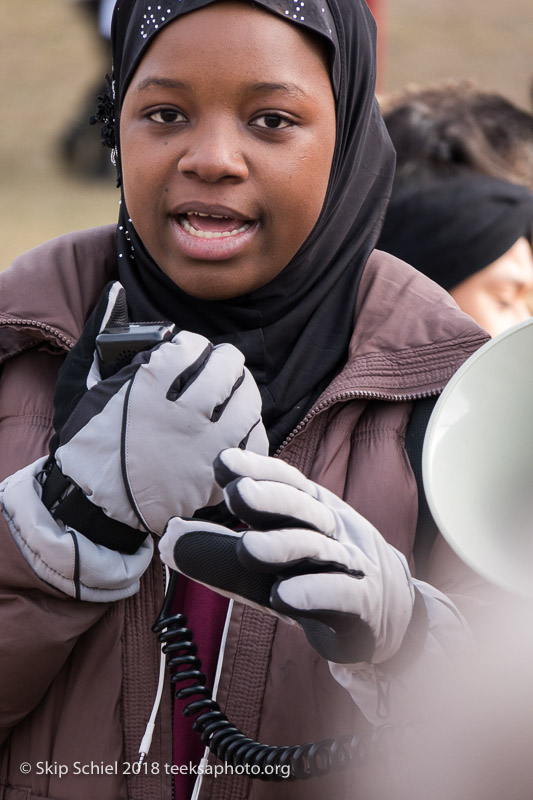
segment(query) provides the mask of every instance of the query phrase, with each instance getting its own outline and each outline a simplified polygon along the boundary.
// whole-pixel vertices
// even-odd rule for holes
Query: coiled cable
[[[192,727],[200,736],[203,743],[215,756],[234,767],[248,765],[251,776],[263,780],[303,780],[328,774],[331,770],[346,771],[352,762],[363,766],[386,751],[386,740],[393,729],[389,724],[361,733],[356,736],[347,735],[336,739],[324,739],[317,742],[290,746],[281,746],[262,744],[248,737],[230,721],[213,698],[197,652],[197,646],[193,641],[193,632],[187,625],[187,617],[182,613],[171,614],[171,607],[177,585],[178,573],[172,570],[162,609],[152,629],[157,634],[167,661],[173,685],[188,681],[188,686],[176,689],[175,698],[189,701],[181,712],[187,717],[194,718]],[[291,770],[287,778],[287,765]]]

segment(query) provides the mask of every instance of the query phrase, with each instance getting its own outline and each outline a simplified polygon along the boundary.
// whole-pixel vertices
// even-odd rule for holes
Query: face
[[[268,12],[242,4],[224,1],[183,16],[162,30],[143,57],[126,92],[119,125],[125,201],[135,228],[157,264],[182,290],[197,298],[213,300],[235,297],[262,287],[281,272],[309,235],[320,213],[327,188],[335,141],[335,105],[324,56],[314,41],[296,27]]]
[[[527,301],[533,291],[533,253],[530,245],[526,238],[522,237],[514,244],[512,248],[496,261],[473,275],[452,289],[450,293],[462,309],[476,320],[491,336],[495,336],[531,316]]]

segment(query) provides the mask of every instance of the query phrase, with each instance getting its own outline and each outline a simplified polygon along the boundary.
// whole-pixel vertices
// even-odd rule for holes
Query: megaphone
[[[515,326],[487,343],[469,358],[451,379],[436,404],[429,422],[424,443],[422,462],[424,486],[429,506],[439,530],[459,557],[482,576],[500,587],[527,597],[533,597],[533,318]]]

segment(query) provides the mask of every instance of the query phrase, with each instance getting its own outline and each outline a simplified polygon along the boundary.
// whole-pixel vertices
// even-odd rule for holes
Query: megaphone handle
[[[413,408],[406,431],[405,444],[411,467],[417,484],[418,494],[418,514],[416,531],[413,550],[417,577],[424,579],[427,570],[430,554],[434,543],[439,532],[436,524],[431,514],[425,493],[422,475],[422,454],[425,435],[430,418],[439,396],[432,396],[414,401]]]

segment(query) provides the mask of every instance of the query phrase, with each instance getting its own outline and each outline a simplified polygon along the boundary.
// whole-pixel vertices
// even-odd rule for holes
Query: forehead
[[[277,79],[286,82],[292,78],[304,83],[321,78],[325,84],[330,85],[325,43],[299,26],[291,25],[278,16],[259,7],[237,2],[218,2],[179,17],[165,25],[144,51],[131,83],[136,86],[150,72],[164,73],[187,72],[201,69],[209,74],[215,84],[220,77],[234,73],[245,82],[249,79],[260,80],[268,70],[268,80]]]
[[[292,29],[301,32],[323,52],[328,71],[330,64],[336,93],[339,79],[337,58],[338,44],[337,34],[331,12],[325,0],[257,0],[253,2],[236,0],[169,0],[165,3],[142,1],[131,4],[117,4],[113,42],[113,57],[118,99],[121,104],[132,77],[154,42],[158,40],[166,28],[178,20],[185,21],[208,9],[223,9],[227,8],[244,12],[256,11],[255,25],[261,25],[267,13]]]
[[[533,286],[533,252],[530,243],[525,237],[520,237],[508,251],[490,265],[483,271],[486,282],[501,282],[506,281],[514,283],[518,285]]]

